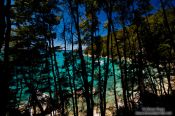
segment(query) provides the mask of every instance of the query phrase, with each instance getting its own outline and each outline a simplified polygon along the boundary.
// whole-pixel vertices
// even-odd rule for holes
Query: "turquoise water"
[[[61,51],[56,53],[56,56],[59,68],[60,76],[62,78],[67,78],[68,74],[68,72],[63,68],[65,60],[63,53],[65,52]],[[107,100],[109,100],[113,101],[113,96],[110,95],[113,90],[114,82],[114,76],[112,76],[113,72],[112,71],[112,64],[110,59],[109,70],[109,76],[107,84]],[[116,83],[117,88],[116,88],[119,94],[121,94],[121,87],[120,72],[119,68],[117,64],[114,65],[115,69],[115,74],[117,82]],[[87,70],[89,71],[88,76],[88,80],[91,81],[91,69],[92,65],[91,62],[91,58],[87,56],[84,56],[86,63]],[[102,78],[104,78],[105,72],[105,68],[107,60],[107,58],[100,58],[100,62],[101,68]],[[29,93],[28,95],[25,91],[29,90],[27,89],[29,88],[25,88],[25,85],[23,85],[24,89],[22,91],[21,98],[23,98],[19,100],[23,101],[27,101],[29,98]],[[52,91],[54,91],[54,82],[53,75],[54,74],[50,73],[51,85],[53,85],[52,87]],[[78,81],[76,81],[76,86],[77,84],[80,88],[82,86],[81,79],[81,77],[76,77]],[[94,88],[98,88],[98,78],[94,79]],[[71,64],[69,67],[71,78],[73,78],[73,74]],[[76,60],[76,66],[80,65],[80,60]],[[98,73],[98,67],[94,70],[95,74]],[[69,90],[70,90],[70,88],[66,87],[62,89]],[[17,87],[13,86],[10,88],[14,89]],[[18,92],[18,95],[20,95],[20,92]],[[97,64],[97,61],[96,62]]]

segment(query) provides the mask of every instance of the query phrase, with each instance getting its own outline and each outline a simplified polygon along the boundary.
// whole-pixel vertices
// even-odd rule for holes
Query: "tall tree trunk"
[[[116,48],[117,46],[117,51],[119,62],[119,67],[121,71],[121,78],[122,88],[123,92],[122,90],[123,94],[123,97],[125,110],[126,109],[128,109],[127,106],[128,103],[127,102],[126,90],[125,85],[125,76],[122,74],[124,73],[122,69],[122,63],[121,58],[121,54],[119,50],[119,46],[118,43],[119,45],[118,41],[116,33],[115,33],[113,33],[115,42]],[[114,24],[112,22],[112,29],[113,31],[114,32],[115,32]]]
[[[98,56],[98,79],[99,85],[98,83],[99,88],[98,92],[99,90],[100,103],[100,112],[103,112],[103,102],[104,102],[102,94],[103,89],[102,86],[102,82],[101,78],[102,78],[101,72],[100,59]]]
[[[175,53],[175,45],[173,37],[173,34],[169,24],[166,12],[165,7],[165,3],[164,5],[163,0],[160,0],[161,7],[163,11],[163,19],[165,28],[167,29],[170,40],[169,43],[170,41],[169,45],[170,43],[170,48],[169,52],[170,58],[169,57],[168,62],[169,68],[168,66],[169,71],[165,71],[167,72],[168,88],[168,92],[169,94],[169,89],[172,93],[172,88],[171,84],[170,80],[171,82],[170,78],[170,74],[169,73],[171,70],[170,66],[170,62],[172,62],[172,57],[173,59],[172,52],[172,48]]]
[[[91,107],[91,102],[89,96],[90,95],[89,88],[88,77],[87,79],[88,75],[87,77],[86,65],[83,54],[82,47],[82,42],[80,33],[79,20],[80,16],[79,18],[79,9],[78,11],[79,5],[77,1],[76,1],[74,10],[72,6],[72,1],[69,0],[68,2],[69,2],[70,7],[72,11],[71,13],[75,24],[76,32],[77,30],[78,40],[78,53],[80,58],[81,66],[82,72],[81,70],[81,75],[83,80],[83,84],[85,91],[84,95],[86,100],[87,110],[87,116],[89,116],[93,115],[93,111]]]
[[[163,0],[160,0],[161,7],[163,11],[163,17],[164,25],[168,32],[168,34],[170,38],[170,41],[171,49],[172,47],[175,53],[175,43],[174,45],[173,35],[169,24],[166,12],[165,5],[163,2]],[[171,56],[171,51],[170,54]]]
[[[66,72],[68,73],[69,83],[69,84],[71,91],[71,95],[73,107],[73,112],[74,116],[76,116],[75,102],[73,94],[74,94],[74,93],[71,80],[71,75],[69,70],[69,66],[67,65],[69,65],[67,61],[68,60],[65,60],[65,64],[64,64],[66,68]],[[66,32],[65,27],[65,23],[64,25],[63,34],[64,48],[64,54],[68,53],[67,52],[67,44],[65,34],[66,33],[65,30]],[[63,20],[64,20],[64,19],[63,18]],[[72,30],[71,29],[71,31],[72,31]],[[73,73],[74,73],[74,72],[73,71]],[[74,77],[73,76],[73,78],[74,78]],[[73,79],[73,81],[74,81],[74,80]],[[74,90],[75,90],[75,89],[74,88]]]
[[[52,94],[52,89],[50,88],[52,88],[51,84],[50,73],[48,70],[48,79],[47,79],[49,87],[49,93],[51,106],[51,112],[53,109],[53,104],[52,106],[53,101]],[[46,67],[44,68],[49,69],[50,68],[49,57],[48,45],[46,45],[45,51],[46,49],[46,54],[45,54],[46,56],[45,61],[46,59],[46,64],[45,62]],[[52,114],[50,115],[52,116]],[[45,37],[45,39],[46,39],[46,38]]]
[[[8,109],[7,109],[9,97],[9,82],[11,78],[10,70],[9,55],[9,44],[10,40],[11,28],[10,11],[11,5],[11,0],[7,0],[6,5],[6,10],[5,8],[6,14],[6,25],[5,40],[4,56],[4,64],[3,69],[4,67],[3,74],[4,72],[2,79],[1,77],[1,81],[2,83],[0,83],[1,84],[3,84],[0,86],[3,88],[1,92],[2,98],[0,99],[4,101],[1,102],[1,106],[0,111],[1,109],[0,114],[3,116],[5,116],[6,113]]]
[[[144,81],[143,77],[144,79],[143,75],[142,70],[143,72],[143,57],[142,59],[143,53],[142,48],[142,44],[139,32],[139,27],[140,26],[136,25],[136,33],[138,41],[139,50],[138,57],[138,65],[139,63],[138,70],[138,76],[137,74],[138,80],[138,86],[140,93],[140,98],[141,102],[142,102],[144,94]]]
[[[72,26],[72,22],[71,25],[71,32],[72,46],[72,61],[73,59],[72,63],[73,75],[73,83],[75,98],[74,97],[75,101],[75,116],[78,116],[78,109],[77,96],[76,90],[75,77],[76,76],[75,73],[75,64],[74,60],[75,62],[74,55],[74,42],[73,37]]]
[[[171,91],[172,93],[172,88],[170,80],[170,73],[171,69],[170,66],[170,62],[168,60],[168,63],[164,63],[164,70],[165,70],[168,83],[168,91],[167,89],[168,95]],[[164,86],[164,83],[162,83],[163,85]],[[164,87],[164,88],[165,88],[166,87]]]
[[[94,73],[95,67],[94,66],[95,62],[94,51],[94,46],[93,48],[94,42],[94,32],[96,27],[94,25],[94,19],[95,21],[94,17],[95,13],[94,15],[93,7],[91,11],[92,18],[91,33],[90,37],[91,35],[91,47],[92,53],[91,51],[92,55],[92,59],[91,66],[92,64],[91,74],[91,78],[90,93],[91,107],[91,112],[92,114],[90,115],[93,115],[94,99],[93,101],[93,88],[94,84],[93,86],[94,82]]]
[[[101,112],[101,116],[105,116],[106,112],[106,96],[107,86],[107,82],[109,75],[109,52],[110,48],[109,47],[110,38],[111,34],[110,36],[111,32],[111,12],[112,12],[110,8],[108,13],[107,11],[108,23],[108,29],[107,40],[106,44],[107,56],[107,64],[105,66],[104,83],[103,86],[103,101],[104,99],[103,104],[103,112]],[[111,8],[111,5],[110,6]]]
[[[113,39],[111,34],[111,51],[112,65],[113,74],[114,82],[114,89],[113,87],[114,91],[114,96],[116,109],[118,112],[118,102],[116,88],[116,79],[115,68],[114,59],[113,48],[114,50],[113,43]]]
[[[6,103],[4,101],[5,98],[7,98],[7,94],[6,96],[7,93],[5,93],[6,91],[4,87],[7,86],[3,84],[5,84],[5,81],[4,81],[6,78],[3,73],[5,72],[3,70],[4,66],[3,68],[3,64],[0,60],[0,75],[2,76],[0,80],[0,92],[1,90],[0,99],[0,104],[1,102],[0,107],[0,115],[5,115],[5,109]],[[1,48],[3,44],[5,37],[4,39],[5,31],[5,13],[4,15],[5,11],[4,0],[1,0],[0,3],[0,31],[1,29],[0,34],[0,54],[1,52]]]
[[[58,87],[57,89],[58,85],[57,87],[57,81],[55,73],[54,65],[53,52],[51,48],[51,40],[49,40],[49,49],[51,62],[51,69],[53,74],[54,82],[54,87],[55,91],[54,89],[55,93],[55,97],[58,92]],[[58,101],[57,96],[56,98],[57,103]]]
[[[1,54],[1,50],[5,37],[4,39],[5,35],[5,11],[4,0],[1,0],[0,3],[0,31],[1,29],[0,34],[0,52]]]
[[[125,94],[127,94],[128,90],[127,79],[127,62],[126,49],[126,38],[127,40],[126,33],[126,29],[124,20],[124,16],[120,16],[122,17],[122,21],[123,35],[123,41],[124,45],[123,49],[124,59],[124,68],[123,66],[124,70],[123,68],[124,72],[124,75],[123,73],[124,79],[124,86],[123,86],[125,90]],[[128,99],[127,95],[126,98],[127,101],[123,101],[126,103],[124,104],[127,104],[126,111],[127,113],[128,109],[128,103],[127,105]],[[124,15],[123,13],[122,15]]]
[[[60,77],[60,74],[58,65],[56,57],[56,51],[55,50],[53,38],[52,37],[51,42],[52,45],[53,49],[52,47],[53,51],[54,63],[56,76],[57,78],[56,77],[54,80],[57,84],[57,79],[58,78],[59,79],[63,77]],[[57,91],[59,91],[61,108],[62,108],[61,111],[61,115],[64,116],[65,116],[65,104],[64,106],[65,103],[63,91],[62,89],[60,80],[58,80],[58,84],[59,90]]]

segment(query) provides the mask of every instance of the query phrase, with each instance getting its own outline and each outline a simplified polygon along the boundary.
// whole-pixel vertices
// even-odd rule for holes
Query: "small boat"
[[[100,62],[99,60],[100,65],[103,65],[104,63],[105,62],[101,60]],[[95,61],[96,64],[98,64],[98,61]]]

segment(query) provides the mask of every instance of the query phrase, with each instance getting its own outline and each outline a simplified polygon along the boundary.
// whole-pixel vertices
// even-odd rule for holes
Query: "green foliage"
[[[153,14],[148,17],[148,21],[150,26],[151,32],[145,32],[141,37],[143,41],[143,45],[147,53],[149,58],[153,58],[155,62],[159,56],[163,58],[163,56],[165,56],[164,58],[169,56],[170,47],[169,43],[166,43],[169,41],[166,35],[162,34],[164,33],[164,29],[162,29],[163,23],[162,15],[162,11],[158,11],[157,13]],[[136,51],[134,53],[138,52],[138,42],[136,38],[137,38],[135,30],[136,30],[136,25],[131,25],[126,28],[127,30],[128,38],[126,41],[126,49],[128,58],[131,54],[134,55],[132,51]],[[120,53],[123,54],[123,37],[122,39],[123,34],[123,30],[122,29],[115,32],[114,32],[117,37],[118,44],[120,49]],[[100,52],[100,55],[106,56],[106,42],[107,36],[105,36],[100,38],[101,44],[99,45],[103,46],[102,48],[103,52]],[[168,20],[170,24],[174,24],[174,20],[175,18],[171,9],[168,9],[167,12],[168,16]],[[117,49],[115,45],[114,34],[111,34],[113,41],[112,39],[114,45],[111,45],[111,43],[109,48],[111,48],[111,46],[115,46],[114,47],[113,53],[117,53]],[[88,47],[87,48],[85,51],[85,53],[87,53],[91,54],[90,49],[92,48]],[[145,31],[147,27],[145,27],[144,28],[144,24],[143,22],[141,30]],[[99,48],[97,44],[94,44],[95,48]],[[145,21],[147,20],[145,19],[144,19]],[[117,56],[118,55],[114,56],[117,57]],[[144,18],[143,16],[142,18]],[[146,26],[146,23],[145,25]],[[164,46],[165,45],[167,46]]]
[[[95,104],[99,104],[101,115],[105,116],[105,112],[107,104],[108,91],[112,97],[114,93],[116,108],[117,112],[127,116],[139,106],[137,103],[133,103],[129,100],[134,100],[134,92],[140,92],[140,103],[147,104],[143,98],[147,94],[146,89],[151,90],[156,94],[169,93],[173,93],[170,81],[173,74],[174,76],[175,36],[175,20],[174,9],[161,6],[162,9],[152,14],[153,7],[150,0],[70,0],[62,1],[61,8],[58,0],[15,0],[11,9],[7,8],[7,13],[9,10],[11,14],[6,14],[3,18],[3,13],[0,14],[2,20],[6,27],[2,27],[0,47],[2,52],[0,52],[0,68],[5,70],[0,70],[0,74],[5,74],[2,72],[9,72],[7,82],[1,87],[4,91],[3,86],[10,86],[10,91],[5,93],[9,95],[9,104],[7,105],[9,109],[18,108],[22,98],[27,97],[24,101],[30,98],[30,107],[36,108],[38,106],[42,116],[47,115],[41,106],[46,101],[37,97],[45,93],[49,94],[48,100],[49,106],[48,113],[54,110],[60,112],[63,116],[70,111],[69,107],[73,107],[74,115],[78,116],[80,99],[82,103],[86,102],[87,116],[93,115],[93,111]],[[118,108],[117,98],[119,94],[116,90],[118,82],[117,77],[120,77],[121,90],[125,108]],[[54,40],[57,38],[64,41],[64,47],[60,46],[54,46]],[[61,23],[64,32],[59,33],[60,29],[55,33],[55,26]],[[58,51],[63,53],[64,63],[58,60]],[[115,92],[111,95],[108,85],[108,79],[110,82],[112,78],[112,81],[109,85]],[[164,80],[168,80],[168,93],[166,93]],[[99,34],[104,30],[109,34],[103,37]],[[12,27],[11,32],[11,37],[8,37],[9,31],[9,26]],[[99,16],[99,12],[107,16],[105,17]],[[91,56],[84,56],[83,52]],[[73,49],[69,52],[67,48]],[[87,46],[84,51],[83,46]],[[61,11],[62,7],[65,11]],[[107,18],[105,22],[103,18]],[[64,52],[60,50],[64,48]],[[160,2],[166,2],[162,0]],[[72,44],[70,48],[70,43]]]
[[[10,84],[10,88],[15,89],[16,93],[14,94],[17,99],[11,100],[12,104],[18,105],[22,99],[27,100],[29,96],[35,96],[38,90],[43,93],[45,92],[49,93],[53,93],[50,85],[52,79],[54,78],[50,76],[51,68],[50,50],[48,44],[50,41],[56,38],[56,33],[52,30],[52,26],[58,25],[61,19],[60,14],[54,13],[55,9],[60,10],[57,6],[57,2],[54,0],[50,1],[46,0],[39,1],[35,0],[15,0],[15,4],[13,8],[13,14],[14,12],[13,19],[14,27],[12,31],[10,45],[9,54],[11,66],[12,78]],[[15,83],[19,87],[12,88]],[[37,102],[37,99],[34,98],[33,101]],[[25,99],[21,96],[26,96]],[[59,49],[59,47],[56,48]],[[16,108],[16,106],[13,107]]]

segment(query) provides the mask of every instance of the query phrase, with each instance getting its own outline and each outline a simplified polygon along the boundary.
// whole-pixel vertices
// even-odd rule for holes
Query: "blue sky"
[[[151,3],[154,7],[155,8],[160,6],[159,0],[151,0]]]
[[[102,22],[99,27],[100,27],[99,33],[102,37],[103,36],[107,35],[107,30],[103,28],[103,26],[107,19],[106,15],[102,10],[98,15],[100,22]],[[60,24],[57,28],[58,35],[57,33],[58,37],[56,38],[59,38],[55,41],[55,45],[63,46],[63,42],[62,42],[58,39],[60,38],[59,34],[62,30],[62,25],[64,24]],[[157,11],[160,7],[160,3],[159,0],[151,0],[151,4],[152,4],[154,8],[152,12],[153,13]],[[64,10],[65,14],[65,17],[68,17],[64,19],[66,19],[69,20],[70,16],[69,17],[68,10],[67,12],[65,8]],[[81,8],[82,12],[84,9],[85,8]]]
[[[105,13],[102,11],[98,14],[99,19],[101,23],[99,27],[100,28],[99,33],[101,36],[105,36],[107,34],[107,30],[103,28],[104,22],[106,22],[107,18]],[[62,22],[56,27],[55,28],[57,35],[57,37],[55,41],[55,44],[56,46],[60,45],[58,46],[63,46],[63,43],[61,39],[60,38],[60,33],[62,32],[63,28],[63,24]],[[151,0],[151,4],[153,5],[153,9],[152,13],[155,13],[160,7],[160,0]],[[63,8],[65,19],[65,21],[69,21],[68,20],[70,21],[70,16],[66,8]],[[174,5],[175,5],[175,0],[172,0]],[[14,4],[14,0],[10,1],[13,3],[11,4]],[[81,8],[82,12],[84,11],[84,8]]]

